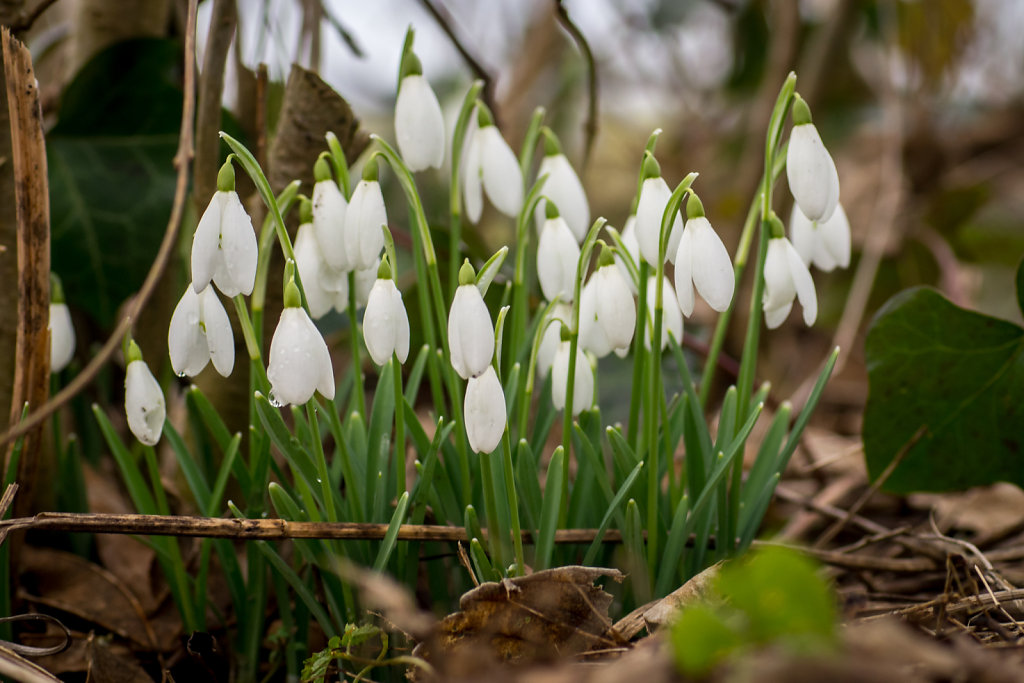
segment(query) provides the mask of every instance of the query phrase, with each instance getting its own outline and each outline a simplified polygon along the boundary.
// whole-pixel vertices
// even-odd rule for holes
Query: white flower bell
[[[546,377],[552,365],[555,354],[561,342],[561,328],[562,324],[568,325],[572,314],[572,310],[569,304],[558,302],[553,307],[549,319],[556,321],[548,324],[546,319],[542,324],[546,324],[538,349],[537,362],[537,372],[540,378]],[[585,294],[580,294],[582,300]]]
[[[660,234],[663,216],[672,192],[660,173],[660,167],[654,157],[648,153],[645,157],[643,169],[644,179],[642,183],[636,211],[636,235],[640,253],[644,260],[652,266],[657,266]],[[682,217],[677,214],[674,218],[668,239],[665,255],[667,260],[674,260],[683,229]]]
[[[792,243],[806,265],[813,265],[823,272],[830,272],[836,267],[847,268],[850,262],[851,248],[850,226],[844,207],[840,203],[827,221],[815,223],[806,218],[798,206],[794,205],[790,221],[790,235]]]
[[[362,180],[356,185],[345,213],[344,230],[345,244],[352,268],[358,270],[376,267],[384,244],[383,226],[387,225],[387,216],[382,192],[378,179],[378,165],[372,158],[364,167]]]
[[[448,339],[452,365],[461,378],[467,379],[481,375],[490,366],[495,350],[495,334],[490,315],[479,289],[475,283],[475,273],[467,259],[460,271],[460,286],[457,288],[448,318]]]
[[[352,266],[344,234],[344,222],[348,207],[348,203],[332,176],[330,167],[323,153],[317,161],[314,168],[315,182],[312,195],[311,217],[302,219],[303,223],[311,222],[318,246],[321,253],[320,258],[334,270],[341,272],[350,270]]]
[[[523,181],[517,158],[494,124],[485,106],[478,103],[477,108],[478,125],[467,137],[467,144],[463,166],[463,186],[466,214],[472,223],[478,222],[482,214],[484,190],[496,209],[507,216],[516,217],[523,203]]]
[[[839,198],[839,180],[834,162],[824,145],[816,128],[812,122],[809,109],[805,101],[796,94],[792,108],[793,126],[788,146],[786,167],[788,182],[795,201],[805,216],[811,221],[824,222],[830,219],[838,204]]]
[[[688,317],[693,313],[695,303],[694,286],[714,311],[723,312],[728,309],[734,293],[735,279],[733,264],[723,243],[705,216],[703,206],[698,197],[692,193],[687,203],[687,219],[675,259],[675,287],[680,308],[683,314]]]
[[[779,327],[791,311],[794,297],[798,298],[803,310],[803,318],[806,325],[812,325],[816,319],[817,309],[817,301],[813,280],[807,268],[796,249],[784,235],[784,230],[778,217],[772,216],[770,223],[772,235],[768,242],[764,270],[764,283],[763,306],[767,328],[772,329]]]
[[[580,248],[567,223],[560,215],[555,204],[548,201],[546,208],[547,217],[541,230],[537,251],[537,273],[544,299],[551,300],[558,296],[562,301],[571,302],[574,296],[575,281],[580,253]]]
[[[662,281],[662,296],[663,302],[662,331],[660,349],[663,351],[668,347],[669,332],[678,343],[682,343],[683,331],[683,317],[678,305],[675,291],[668,278],[664,277]],[[648,324],[644,339],[645,348],[650,349],[653,330],[653,318],[656,299],[656,276],[651,275],[648,280],[646,292],[645,308],[648,312]]]
[[[193,285],[196,293],[201,292],[212,280],[225,296],[232,297],[241,294],[250,295],[254,285],[258,256],[258,246],[250,217],[245,211],[235,190],[235,176],[230,156],[218,173],[218,189],[200,220],[194,236],[191,254]]]
[[[148,366],[142,359],[141,351],[134,340],[129,340],[126,356],[127,364],[125,382],[125,409],[128,425],[133,434],[141,443],[151,446],[159,442],[166,416],[166,404],[161,388]]]
[[[545,198],[538,202],[535,211],[535,223],[540,230],[546,218],[545,207],[549,200],[556,205],[572,233],[577,243],[581,243],[585,238],[590,222],[590,210],[588,200],[581,181],[566,156],[561,152],[557,140],[549,130],[545,129],[545,155],[539,166],[537,177],[548,176],[541,188]]]
[[[234,338],[226,310],[212,287],[207,286],[198,295],[190,284],[179,301],[171,317],[168,333],[168,349],[172,368],[177,375],[194,377],[199,374],[211,360],[218,373],[225,377],[231,375],[235,355]]]
[[[355,298],[357,307],[364,309],[368,301],[369,293],[376,281],[378,268],[379,267],[375,266],[370,268],[355,271]]]
[[[50,333],[50,373],[57,373],[64,369],[70,362],[74,353],[76,340],[75,333],[69,309],[65,301],[63,289],[59,279],[56,275],[51,273],[51,302],[49,308],[48,328]]]
[[[603,357],[613,350],[620,354],[628,350],[632,340],[636,322],[636,307],[626,279],[615,265],[611,250],[602,244],[597,269],[581,294],[580,311],[580,339],[586,349],[599,357]]]
[[[416,55],[410,50],[402,58],[400,82],[395,109],[395,127],[397,143],[402,156],[409,169],[414,172],[423,170],[429,167],[440,168],[444,158],[445,134],[444,121],[439,103],[429,83],[422,74],[422,65]]]
[[[400,363],[404,363],[408,357],[410,341],[410,329],[408,317],[401,293],[394,282],[386,257],[381,262],[376,281],[370,291],[363,319],[363,335],[368,352],[376,364],[384,366],[395,354]]]
[[[582,410],[590,408],[593,402],[594,388],[594,375],[589,360],[581,347],[577,345],[572,400],[572,415],[576,417]],[[571,342],[563,338],[555,354],[552,366],[552,403],[556,410],[563,410],[566,405],[568,388],[567,383],[569,375],[569,363],[571,355]]]
[[[267,375],[271,385],[270,400],[276,405],[303,404],[310,400],[316,391],[330,400],[335,395],[335,382],[329,350],[322,336],[302,306],[298,288],[291,278],[285,287],[284,306],[271,343]]]
[[[333,308],[339,312],[345,311],[348,303],[348,272],[333,268],[326,260],[326,255],[317,236],[314,209],[315,205],[303,198],[300,207],[300,223],[293,247],[296,267],[299,273],[311,317],[319,319]]]
[[[505,431],[507,419],[506,404],[502,387],[493,366],[489,364],[485,371],[478,376],[469,379],[465,393],[464,410],[465,425],[470,447],[477,453],[490,453],[497,448]]]

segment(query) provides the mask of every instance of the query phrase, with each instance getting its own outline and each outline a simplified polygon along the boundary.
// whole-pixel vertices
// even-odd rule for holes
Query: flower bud
[[[448,338],[452,365],[461,378],[465,379],[478,376],[490,366],[495,350],[494,330],[490,315],[479,289],[474,283],[460,285],[456,291],[448,319]]]
[[[410,329],[408,317],[401,293],[391,278],[378,277],[369,293],[363,320],[363,332],[365,344],[372,359],[379,365],[385,365],[394,353],[400,363],[404,363],[408,356],[410,341]]]
[[[483,373],[469,379],[465,393],[464,412],[465,426],[470,446],[476,453],[490,453],[498,447],[506,427],[507,417],[504,393],[493,366],[489,365]]]

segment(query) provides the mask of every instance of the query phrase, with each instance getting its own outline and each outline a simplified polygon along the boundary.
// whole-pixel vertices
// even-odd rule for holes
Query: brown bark
[[[73,23],[72,46],[67,66],[69,75],[76,73],[87,61],[105,48],[122,40],[144,36],[165,36],[171,5],[170,0],[79,0]]]

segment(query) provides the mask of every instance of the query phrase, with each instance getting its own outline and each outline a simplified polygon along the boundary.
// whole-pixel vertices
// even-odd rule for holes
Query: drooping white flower
[[[562,324],[568,324],[571,318],[572,310],[569,304],[559,302],[554,305],[551,312],[550,319],[561,322],[554,322],[546,326],[538,349],[537,364],[537,373],[542,378],[546,377],[552,365],[555,354],[561,341],[561,330]],[[581,294],[581,300],[585,296]]]
[[[212,280],[225,296],[233,297],[240,293],[247,295],[251,293],[254,285],[258,255],[258,246],[250,217],[245,211],[234,188],[234,172],[230,159],[222,168],[218,176],[218,190],[214,195],[199,222],[194,236],[191,254],[191,263],[194,289],[197,293],[203,290]]]
[[[660,174],[660,168],[653,156],[647,155],[644,164],[644,179],[642,183],[636,211],[636,235],[640,254],[647,263],[657,267],[660,232],[664,213],[672,193],[665,180]],[[671,261],[675,258],[682,233],[683,224],[681,216],[677,213],[673,221],[665,253],[666,259]]]
[[[296,266],[299,273],[311,316],[317,320],[333,309],[342,312],[346,310],[348,302],[348,272],[335,270],[327,262],[317,240],[313,223],[305,222],[299,226],[293,246]]]
[[[303,219],[302,223],[311,222],[318,246],[321,253],[320,258],[335,270],[341,272],[350,270],[352,267],[344,233],[344,226],[348,203],[331,174],[330,167],[322,155],[315,164],[316,181],[313,189],[311,213],[311,221]]]
[[[326,398],[333,398],[335,391],[334,375],[329,351],[322,336],[306,312],[300,305],[300,297],[294,282],[289,282],[285,289],[285,307],[282,312],[271,343],[267,375],[271,385],[271,401],[277,405],[305,404],[317,390]]]
[[[403,59],[400,82],[395,109],[395,128],[398,147],[407,166],[414,172],[431,167],[440,168],[444,157],[445,134],[444,121],[439,103],[429,83],[422,74],[422,67],[418,58],[409,50]]]
[[[600,358],[614,350],[620,353],[628,349],[632,341],[636,320],[636,307],[628,283],[614,263],[611,251],[603,246],[599,261],[599,267],[581,293],[580,312],[580,340],[586,349]]]
[[[687,205],[688,219],[678,246],[675,261],[675,287],[681,312],[688,317],[692,315],[695,303],[694,286],[713,310],[720,312],[727,310],[732,300],[735,284],[733,264],[723,243],[704,214],[703,207],[696,195],[691,195]]]
[[[173,313],[168,328],[168,349],[172,368],[177,375],[194,377],[199,374],[211,360],[218,373],[225,377],[231,374],[235,357],[234,339],[227,313],[213,288],[208,286],[197,295],[191,285],[186,288]]]
[[[463,166],[463,187],[467,217],[475,224],[480,218],[483,206],[482,199],[484,190],[496,209],[509,217],[517,216],[523,201],[522,178],[517,158],[497,129],[483,105],[478,105],[478,126],[467,135],[467,146]]]
[[[125,409],[128,425],[134,436],[143,444],[153,446],[159,441],[166,416],[166,406],[164,396],[159,384],[146,364],[136,343],[132,340],[129,344],[128,352],[126,358],[127,362],[125,382]]]
[[[537,274],[545,300],[552,300],[557,296],[562,301],[573,301],[575,281],[580,252],[580,248],[565,220],[560,216],[554,204],[549,203],[546,210],[548,216],[543,225],[538,242],[537,257]]]
[[[794,297],[798,298],[803,310],[803,318],[806,325],[812,325],[816,319],[817,309],[816,294],[812,277],[799,254],[787,238],[782,236],[769,238],[764,269],[764,283],[763,306],[766,324],[769,329],[778,328],[791,312]]]
[[[495,334],[489,312],[480,292],[475,283],[475,275],[467,260],[460,272],[460,286],[457,288],[448,318],[448,339],[452,366],[463,379],[479,376],[490,366],[495,350]]]
[[[669,279],[665,277],[662,282],[663,313],[662,320],[661,351],[668,347],[669,332],[678,343],[682,343],[683,331],[683,317],[678,305],[675,291]],[[650,349],[653,330],[654,312],[656,301],[656,276],[649,276],[645,299],[646,303],[645,308],[648,313],[647,329],[644,335],[645,348]]]
[[[355,271],[355,297],[357,307],[365,308],[369,297],[369,293],[376,281],[378,267],[369,268]]]
[[[594,385],[594,379],[593,370],[587,357],[582,348],[577,345],[574,375],[572,415],[578,415],[583,409],[589,409],[593,403]],[[552,402],[555,408],[561,410],[565,408],[568,389],[567,385],[569,374],[569,363],[571,355],[571,345],[569,341],[561,341],[553,359],[552,370]]]
[[[824,145],[816,128],[811,121],[810,111],[803,99],[796,95],[792,110],[794,124],[788,145],[786,169],[789,186],[795,200],[800,209],[809,220],[819,222],[827,221],[835,210],[839,200],[839,180],[834,162]]]
[[[850,225],[844,207],[840,203],[827,221],[815,223],[806,218],[798,206],[794,205],[790,223],[790,235],[792,243],[806,266],[812,264],[820,270],[828,272],[836,267],[845,268],[849,266],[851,249]]]
[[[503,389],[492,365],[488,366],[480,376],[469,378],[465,394],[464,411],[465,426],[470,446],[476,453],[490,453],[496,449],[505,430],[507,420],[506,405]]]
[[[363,319],[363,335],[368,352],[377,365],[384,365],[390,360],[393,354],[397,356],[400,363],[404,363],[408,356],[410,340],[410,329],[408,317],[401,294],[390,275],[390,268],[384,273],[385,267],[383,263],[377,279],[370,291]]]
[[[583,185],[568,159],[558,148],[557,141],[549,134],[545,141],[545,153],[538,170],[537,177],[548,176],[541,189],[545,198],[538,202],[535,211],[535,223],[540,230],[546,218],[545,209],[548,200],[555,204],[575,237],[577,243],[581,243],[585,237],[590,224],[590,208]]]
[[[50,337],[50,373],[57,373],[64,369],[70,362],[74,354],[76,338],[70,312],[65,300],[63,289],[60,280],[56,275],[51,273],[51,301],[49,309],[48,326]]]
[[[635,215],[630,215],[627,219],[620,236],[622,243],[631,259],[634,266],[639,267],[640,260],[639,247],[636,235],[636,222]],[[637,284],[634,282],[629,269],[623,260],[623,256],[616,252],[615,257],[615,261],[621,272],[628,284],[632,294],[636,295],[638,292]]]
[[[382,192],[377,177],[377,163],[371,160],[364,169],[363,179],[356,185],[345,213],[344,230],[345,244],[352,269],[361,270],[377,266],[384,243],[383,226],[387,225],[387,216]]]

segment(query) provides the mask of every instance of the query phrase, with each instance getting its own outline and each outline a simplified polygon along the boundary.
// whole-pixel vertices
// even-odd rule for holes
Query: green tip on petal
[[[659,164],[652,154],[648,153],[645,153],[642,171],[643,179],[646,180],[652,178],[656,178],[661,176],[660,168]]]
[[[803,125],[812,123],[812,119],[809,107],[806,102],[799,94],[795,94],[792,109],[792,118],[794,126]]]
[[[479,101],[477,103],[477,118],[478,126],[481,128],[494,125],[491,113],[487,107],[483,102]]]
[[[475,270],[468,259],[465,259],[464,263],[461,268],[459,274],[459,285],[468,285],[475,284],[476,280],[476,275]]]
[[[312,201],[304,195],[300,197],[300,208],[299,206],[300,223],[304,224],[313,222]]]
[[[379,177],[379,169],[377,159],[377,154],[375,153],[367,162],[362,171],[362,180],[369,182],[377,182]]]
[[[382,258],[377,271],[377,279],[386,280],[392,279],[392,271],[390,265],[386,256]]]
[[[217,184],[218,191],[230,192],[235,190],[235,174],[232,161],[234,155],[229,155],[225,162],[220,169],[218,173]]]
[[[293,277],[288,279],[284,289],[284,308],[296,308],[301,307],[301,295]]]
[[[66,302],[61,280],[55,273],[51,271],[50,276],[50,302],[54,304],[61,304]]]
[[[330,165],[327,160],[329,156],[329,152],[322,152],[315,163],[314,168],[314,174],[315,182],[327,181],[332,179],[332,174]]]
[[[542,128],[542,132],[544,135],[544,144],[545,156],[555,156],[561,154],[562,152],[558,138],[552,130],[546,126]]]
[[[547,219],[553,219],[559,217],[560,214],[556,205],[549,199],[545,198],[545,214]]]
[[[125,346],[125,359],[126,365],[143,359],[142,353],[140,348],[133,338],[127,335]]]
[[[399,82],[408,76],[417,75],[422,75],[423,71],[421,62],[415,53],[411,49],[405,53],[402,60],[399,77]]]
[[[766,221],[766,226],[769,231],[769,237],[773,239],[781,238],[785,237],[785,228],[781,220],[777,215],[773,212]]]
[[[702,203],[698,196],[694,193],[691,193],[686,205],[686,213],[688,220],[705,216],[705,211]]]
[[[597,244],[600,245],[600,248],[598,260],[598,268],[615,264],[613,250],[602,240],[598,240]]]
[[[571,333],[567,325],[566,326],[563,322],[560,326],[560,341],[567,342],[571,340]]]

